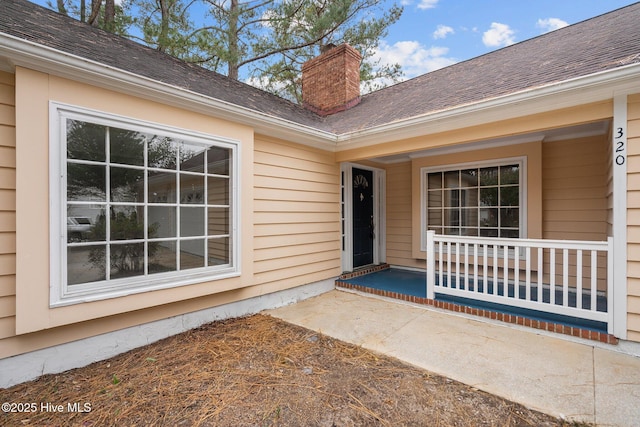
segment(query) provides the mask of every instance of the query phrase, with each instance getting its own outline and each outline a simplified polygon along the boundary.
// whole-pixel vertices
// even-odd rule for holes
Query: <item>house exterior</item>
[[[608,335],[638,350],[640,341],[640,30],[640,3],[565,28],[361,97],[358,88],[359,54],[348,46],[333,47],[304,67],[304,107],[67,18],[23,0],[4,0],[0,7],[0,386],[4,387],[48,373],[83,365],[221,317],[237,316],[288,303],[332,289],[339,274],[382,263],[402,268],[425,269],[430,234],[498,239],[610,242],[609,248],[582,264],[583,253],[567,260],[562,274],[544,251],[531,266],[506,250],[499,255],[517,269],[507,279],[521,276],[520,265],[547,281],[557,274],[586,279],[578,285],[607,296]],[[499,262],[474,262],[498,271]],[[344,82],[328,91],[326,80]]]

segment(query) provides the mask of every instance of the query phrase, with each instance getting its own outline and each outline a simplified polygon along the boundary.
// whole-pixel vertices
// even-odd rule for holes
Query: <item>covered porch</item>
[[[608,117],[599,105],[566,115],[540,114],[536,123],[514,121],[507,126],[513,133],[520,124],[529,131],[506,137],[501,129],[489,126],[404,141],[368,152],[354,150],[342,156],[342,255],[344,275],[336,282],[340,286],[535,328],[611,343],[626,337],[626,292],[624,271],[626,259],[625,152],[617,151],[616,118]],[[353,278],[378,265],[388,265],[405,275],[415,275],[416,292],[401,286],[397,289],[367,283],[367,277]],[[602,118],[576,123],[579,114]],[[479,138],[478,134],[495,136],[491,138]]]

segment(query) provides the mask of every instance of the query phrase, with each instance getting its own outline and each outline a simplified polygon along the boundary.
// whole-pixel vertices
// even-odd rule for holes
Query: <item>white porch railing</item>
[[[493,238],[437,235],[432,231],[427,231],[427,298],[434,299],[436,293],[564,315],[600,322],[607,323],[608,332],[612,333],[613,272],[612,237],[607,242]]]

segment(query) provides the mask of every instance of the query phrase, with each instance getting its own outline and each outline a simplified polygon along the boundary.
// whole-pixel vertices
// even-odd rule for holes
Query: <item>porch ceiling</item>
[[[610,128],[610,120],[599,121],[562,128],[544,130],[525,134],[492,139],[461,144],[453,146],[423,150],[373,158],[369,160],[385,164],[398,163],[408,161],[415,158],[458,152],[504,146],[524,143],[536,141],[549,142],[606,134]]]

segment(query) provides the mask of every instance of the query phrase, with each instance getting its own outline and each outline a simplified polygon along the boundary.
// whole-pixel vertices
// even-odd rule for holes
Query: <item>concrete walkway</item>
[[[316,297],[265,313],[284,320],[404,361],[432,372],[437,373],[543,412],[571,420],[618,426],[640,426],[640,358],[610,350],[615,347],[584,340],[570,340],[535,330],[506,325],[482,319],[362,294],[335,290]]]

